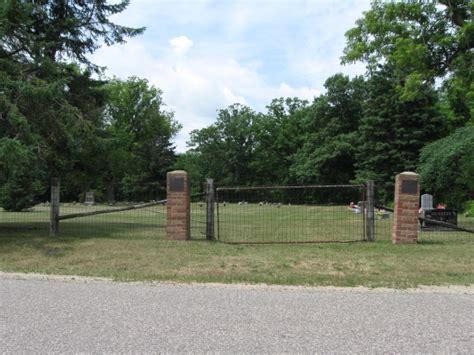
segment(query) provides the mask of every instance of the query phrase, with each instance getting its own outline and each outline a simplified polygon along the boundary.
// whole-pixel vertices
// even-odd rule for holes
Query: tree
[[[473,20],[474,2],[467,0],[440,0],[440,5],[433,2],[418,1],[414,2],[386,2],[377,0],[372,2],[371,9],[364,13],[363,17],[357,21],[356,26],[346,33],[347,43],[342,59],[344,63],[362,61],[366,63],[369,71],[378,70],[379,65],[389,65],[393,70],[392,76],[397,79],[396,89],[400,98],[405,101],[416,100],[424,96],[424,92],[433,86],[436,78],[443,79],[448,104],[452,114],[448,116],[451,120],[453,128],[461,126],[471,119],[468,97],[474,95],[472,84],[474,64],[474,24]]]
[[[159,183],[166,180],[166,172],[174,162],[174,149],[171,139],[182,126],[173,119],[173,113],[162,110],[164,106],[161,91],[149,84],[147,80],[132,77],[125,81],[115,79],[109,82],[105,87],[108,97],[105,116],[105,125],[106,137],[104,142],[106,162],[104,162],[105,182],[110,183],[114,181],[120,184],[122,196],[129,199],[140,194],[148,195],[159,190],[165,191],[166,187]]]
[[[355,176],[355,153],[358,148],[358,136],[357,131],[362,115],[362,107],[365,95],[365,84],[363,78],[359,77],[351,80],[342,74],[335,74],[325,81],[326,94],[317,97],[304,118],[304,124],[300,134],[304,136],[304,144],[295,155],[294,163],[291,168],[292,173],[296,176],[297,181],[301,183],[349,183]]]
[[[64,60],[68,61],[73,60],[91,67],[97,68],[87,59],[87,54],[93,53],[103,43],[110,45],[124,42],[126,37],[132,37],[142,33],[146,28],[132,28],[118,25],[108,20],[111,16],[123,12],[129,4],[129,0],[123,0],[115,4],[110,4],[105,0],[94,0],[90,1],[76,0],[43,0],[39,1],[31,0],[5,0],[2,7],[0,23],[2,30],[2,51],[11,59],[15,59],[22,62],[33,62],[37,63],[49,60],[53,62]]]
[[[257,143],[251,166],[254,172],[254,183],[259,185],[276,184],[290,184],[295,182],[290,170],[294,160],[294,156],[303,144],[304,140],[304,121],[309,109],[308,101],[296,98],[282,98],[274,99],[267,107],[268,113],[259,116],[255,123],[255,134]]]
[[[445,130],[446,125],[444,118],[436,109],[436,93],[432,90],[426,90],[423,97],[407,102],[400,99],[397,90],[397,80],[391,76],[392,70],[386,66],[376,72],[373,72],[367,83],[367,95],[363,107],[363,114],[357,134],[358,138],[358,146],[356,152],[356,180],[362,182],[374,180],[379,189],[381,199],[389,199],[393,197],[394,176],[403,171],[416,170],[420,151],[426,144],[441,137]]]
[[[18,140],[5,138],[0,138],[0,156],[4,156],[8,155],[10,159],[4,159],[0,160],[0,181],[4,182],[0,186],[0,205],[5,209],[11,211],[20,211],[30,207],[38,202],[38,196],[44,192],[44,187],[41,183],[43,173],[41,163],[36,159],[33,151]]]
[[[438,201],[442,201],[452,207],[463,208],[463,204],[469,200],[474,200],[474,126],[467,126],[456,130],[453,134],[429,144],[423,148],[420,156],[419,171],[422,178],[422,186],[423,190],[432,194],[436,197]]]
[[[213,175],[208,173],[202,163],[201,154],[195,151],[190,151],[183,153],[177,154],[176,161],[172,169],[175,170],[184,170],[189,174],[189,178],[191,186],[191,195],[198,194],[203,192],[204,184],[207,178],[215,178],[219,175]]]
[[[89,152],[97,140],[97,133],[101,120],[100,106],[103,102],[103,96],[97,88],[98,83],[90,79],[89,74],[80,71],[77,66],[64,64],[41,68],[44,79],[34,75],[29,76],[25,67],[30,67],[0,58],[0,76],[2,80],[0,86],[0,110],[2,118],[0,122],[0,133],[4,143],[9,145],[8,141],[17,141],[28,151],[34,154],[37,168],[42,170],[41,174],[32,175],[28,174],[31,183],[25,185],[34,186],[40,181],[46,191],[47,184],[50,176],[63,176],[68,172],[76,169],[80,170],[82,164],[88,161]],[[3,149],[0,159],[8,167],[7,161],[16,159],[12,151]],[[7,180],[2,180],[0,184],[11,183]],[[15,176],[7,172],[5,178]],[[29,188],[25,186],[25,194]],[[35,201],[40,197],[36,196]]]
[[[86,168],[95,173],[96,165],[91,163],[97,155],[102,125],[102,112],[105,98],[100,88],[102,82],[92,79],[91,72],[99,69],[87,60],[87,54],[96,50],[102,41],[107,44],[120,43],[127,37],[141,33],[144,29],[134,29],[116,25],[109,21],[109,17],[124,10],[128,4],[127,0],[111,6],[104,0],[87,1],[75,0],[68,1],[56,0],[29,1],[5,0],[0,6],[0,112],[1,116],[0,131],[3,146],[16,149],[0,149],[0,162],[4,168],[15,170],[3,172],[0,182],[0,186],[20,184],[24,187],[24,196],[19,196],[21,189],[8,189],[3,191],[2,204],[6,208],[17,205],[13,200],[34,201],[39,198],[38,193],[45,190],[52,176],[66,177],[74,171],[80,171],[83,176],[80,180],[87,181],[87,175],[81,172]],[[22,154],[25,164],[32,153],[35,158],[36,174],[31,174],[25,169],[21,170],[8,163]],[[63,184],[67,195],[76,189],[68,184]],[[29,189],[40,184],[42,189]],[[18,179],[15,183],[10,179]],[[22,202],[24,208],[29,207]],[[8,198],[8,191],[12,192]]]
[[[346,33],[347,42],[342,59],[343,63],[364,61],[367,65],[371,93],[367,102],[360,130],[364,143],[358,157],[358,179],[374,178],[380,182],[393,180],[393,176],[387,175],[406,169],[415,170],[420,149],[426,144],[453,132],[458,128],[473,123],[474,103],[474,24],[473,20],[474,2],[467,0],[441,0],[437,2],[386,2],[377,0],[372,2],[371,8],[357,21],[356,26]],[[390,183],[385,186],[388,194],[391,190]]]
[[[191,138],[189,144],[191,151],[199,154],[199,161],[203,171],[208,177],[212,177],[216,179],[216,184],[225,185],[247,185],[254,181],[254,173],[251,167],[257,143],[255,128],[255,124],[262,116],[249,108],[239,104],[235,104],[219,111],[216,122],[210,126],[199,130],[195,130],[191,132]]]

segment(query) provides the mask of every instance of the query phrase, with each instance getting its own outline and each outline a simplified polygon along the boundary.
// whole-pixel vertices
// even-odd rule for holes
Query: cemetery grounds
[[[294,285],[316,285],[385,287],[404,288],[422,285],[474,285],[474,234],[459,232],[421,232],[418,245],[392,245],[390,238],[392,218],[376,219],[376,241],[372,243],[365,242],[337,243],[348,238],[337,238],[342,233],[337,228],[342,223],[334,223],[334,219],[354,221],[352,212],[345,206],[334,206],[329,218],[307,219],[298,234],[303,242],[309,233],[318,232],[336,243],[284,244],[234,244],[206,241],[202,231],[205,220],[205,204],[196,202],[192,204],[192,240],[184,242],[165,240],[166,207],[161,205],[148,208],[61,221],[59,237],[49,237],[49,205],[38,205],[28,212],[17,213],[0,211],[0,270],[4,272],[21,272],[102,277],[125,281],[151,280],[189,282],[255,283]],[[286,228],[282,215],[294,216],[302,206],[267,206],[229,204],[220,211],[222,235],[227,227],[253,231],[252,237],[254,242],[271,232],[278,234],[276,239],[286,240],[292,231]],[[61,211],[66,214],[84,212],[84,205],[62,204]],[[262,211],[266,229],[253,224],[254,211]],[[474,217],[459,215],[460,224],[474,227]],[[93,210],[110,208],[105,205],[95,205]],[[239,226],[229,223],[238,216]],[[356,220],[353,229],[363,229]],[[279,214],[271,213],[274,208],[279,208]],[[315,208],[313,214],[324,213]]]

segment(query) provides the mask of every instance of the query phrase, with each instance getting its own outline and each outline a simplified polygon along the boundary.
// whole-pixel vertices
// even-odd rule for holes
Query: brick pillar
[[[394,224],[393,223],[392,242],[395,244],[416,243],[418,239],[418,235],[419,223],[418,218],[419,202],[420,188],[419,184],[420,178],[418,174],[411,172],[403,172],[396,176],[395,191]]]
[[[167,177],[167,228],[166,226],[167,239],[172,240],[186,240],[190,238],[190,186],[187,172],[178,170],[176,171],[168,172]]]

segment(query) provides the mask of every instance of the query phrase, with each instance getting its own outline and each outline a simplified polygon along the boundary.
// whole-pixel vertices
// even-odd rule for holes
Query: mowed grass
[[[416,245],[393,246],[390,241],[391,219],[376,220],[378,240],[373,243],[359,242],[351,243],[238,245],[198,240],[181,242],[165,240],[165,206],[158,206],[147,209],[80,218],[61,222],[59,238],[48,237],[49,208],[38,206],[32,212],[16,213],[0,212],[0,270],[7,272],[37,272],[41,273],[105,277],[125,281],[150,280],[169,280],[183,282],[265,283],[269,284],[389,287],[403,288],[421,285],[474,284],[474,235],[465,233],[441,232],[420,233],[420,242]],[[250,238],[268,239],[275,232],[275,239],[284,238],[294,242],[297,237],[291,227],[303,222],[300,230],[305,233],[302,241],[329,233],[337,233],[335,225],[340,226],[345,241],[348,235],[360,240],[359,217],[346,210],[332,211],[314,208],[305,212],[296,210],[304,206],[226,206],[225,212],[220,205],[221,233],[227,231],[228,238]],[[202,239],[205,207],[192,204],[192,232],[194,237]],[[101,206],[85,207],[68,205],[61,207],[61,214],[109,207]],[[303,215],[313,220],[313,224],[297,219]],[[267,226],[263,232],[260,226],[264,221]],[[290,217],[282,218],[285,210]],[[352,226],[354,233],[345,231]],[[332,235],[334,241],[340,235]],[[337,213],[342,214],[335,221]],[[240,237],[238,231],[245,231]]]
[[[345,206],[331,205],[288,205],[272,204],[268,205],[252,204],[241,205],[234,203],[219,206],[218,237],[220,241],[235,243],[243,242],[252,243],[292,242],[359,241],[364,239],[364,226],[362,214],[355,214]]]

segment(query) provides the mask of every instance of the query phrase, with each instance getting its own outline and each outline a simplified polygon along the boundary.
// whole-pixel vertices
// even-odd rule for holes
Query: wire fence
[[[215,229],[215,235],[218,240],[229,243],[283,243],[363,241],[366,237],[367,219],[364,212],[366,196],[366,185],[315,185],[311,186],[277,186],[218,188],[216,198],[216,220],[209,219],[208,196],[206,192],[194,194],[190,197],[191,226],[191,240],[204,240],[208,238],[210,223]],[[166,218],[165,191],[160,189],[136,188],[137,194],[117,195],[122,200],[114,201],[104,197],[105,193],[90,191],[80,195],[77,202],[67,195],[59,206],[59,237],[69,237],[131,238],[135,239],[146,238],[166,239]],[[51,201],[46,201],[19,212],[11,212],[0,208],[0,232],[2,236],[46,236],[50,235]],[[440,225],[426,225],[420,220],[419,243],[474,242],[474,234]],[[375,237],[377,241],[391,241],[394,216],[393,210],[375,203]],[[474,217],[465,211],[465,203],[458,206],[449,206],[451,217],[455,210],[455,222],[458,227],[474,231]]]
[[[451,216],[451,219],[441,218],[429,215],[425,216],[435,218],[441,223],[437,224],[435,219],[432,223],[425,222],[420,218],[419,225],[418,241],[421,243],[438,243],[461,242],[474,242],[474,216],[469,215],[465,210],[465,203],[456,208],[456,207],[448,209],[447,214]],[[376,204],[375,215],[375,220],[376,240],[391,241],[393,228],[393,209],[386,207],[381,204]],[[443,215],[443,210],[434,209],[440,212],[439,214]],[[423,217],[424,213],[420,213],[420,217]],[[450,227],[448,224],[455,223]]]
[[[124,238],[133,239],[151,238],[166,239],[166,219],[167,213],[165,195],[161,189],[155,193],[144,194],[142,189],[137,189],[140,193],[127,195],[127,200],[113,201],[106,202],[104,193],[92,191],[81,194],[77,201],[72,201],[66,196],[66,200],[59,203],[57,236],[61,238],[83,238],[94,237],[118,239]],[[51,214],[52,205],[49,200],[22,211],[11,212],[0,208],[0,233],[4,236],[49,236],[50,232]],[[191,222],[190,220],[191,239],[195,240],[206,239],[206,193],[199,193],[190,196]],[[119,195],[115,197],[125,198]]]
[[[365,239],[365,221],[363,208],[359,202],[365,200],[365,185],[315,185],[311,186],[282,186],[217,188],[217,236],[219,241],[230,243],[293,243],[361,241]]]
[[[118,194],[114,196],[120,200],[111,199],[110,193],[106,196],[105,192],[99,191],[89,191],[81,194],[75,199],[66,193],[62,194],[58,184],[59,208],[57,215],[58,225],[57,236],[64,238],[85,238],[92,237],[121,239],[119,238],[135,238],[133,239],[150,238],[164,239],[166,235],[166,207],[163,198],[165,194],[162,189],[152,189],[148,186],[142,188],[138,187],[134,190],[138,193]],[[52,200],[34,205],[26,210],[11,212],[0,208],[0,231],[2,235],[23,236],[46,236],[50,234],[50,230],[52,211]]]
[[[422,223],[420,220],[420,224],[418,236],[418,241],[421,243],[438,243],[461,242],[474,242],[474,218],[467,216],[462,213],[458,217],[457,226],[463,228],[472,230],[473,232],[469,232],[441,227],[442,228],[434,228],[430,230],[426,230],[422,228]],[[381,240],[388,241],[392,240],[393,222],[393,212],[386,211],[385,217],[378,216],[376,211],[375,226],[375,230],[376,240],[381,241]]]
[[[82,238],[95,237],[119,239],[124,238],[132,238],[136,240],[146,238],[164,239],[166,235],[166,219],[165,192],[162,187],[152,184],[136,185],[132,188],[124,189],[120,186],[115,189],[109,187],[108,191],[88,191],[81,195],[80,203],[67,201],[60,203],[58,218],[59,222],[57,234],[62,237],[78,237]],[[110,192],[116,190],[118,194]],[[52,194],[52,203],[54,198]]]
[[[116,239],[133,237],[134,239],[151,238],[165,239],[166,235],[166,206],[153,200],[152,201],[124,202],[118,202],[112,206],[102,204],[86,205],[73,205],[66,203],[61,204],[60,209],[60,218],[68,217],[72,215],[91,213],[104,212],[99,214],[86,215],[68,219],[60,219],[58,235],[62,237],[72,236],[77,237],[86,237],[91,236],[105,238],[114,238]],[[139,207],[146,204],[153,204],[146,207]],[[127,209],[138,205],[139,208]]]
[[[450,206],[434,203],[433,208],[426,211],[422,211],[421,216],[433,221],[431,222],[420,220],[420,225],[419,242],[424,243],[434,243],[465,242],[470,243],[474,242],[474,216],[471,215],[466,211],[467,201],[461,202],[457,205]],[[434,223],[434,221],[442,222],[440,224]]]
[[[206,218],[207,214],[206,203],[206,193],[199,193],[190,196],[191,205],[190,206],[191,220],[190,226],[191,240],[206,240]]]
[[[17,237],[28,236],[45,236],[49,235],[50,211],[50,203],[41,203],[22,211],[8,211],[0,207],[0,232],[2,236],[13,236]]]

